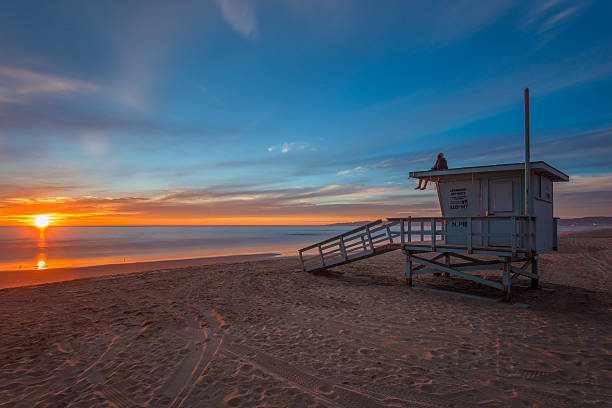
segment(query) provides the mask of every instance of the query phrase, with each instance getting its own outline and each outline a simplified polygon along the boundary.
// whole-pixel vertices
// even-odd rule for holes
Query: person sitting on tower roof
[[[431,170],[443,170],[448,169],[447,161],[446,160],[442,152],[440,152],[437,156],[437,160],[434,166]],[[421,185],[423,180],[424,179],[419,179],[419,181],[418,186],[414,189],[421,190],[425,190],[429,181],[426,178],[424,185]]]

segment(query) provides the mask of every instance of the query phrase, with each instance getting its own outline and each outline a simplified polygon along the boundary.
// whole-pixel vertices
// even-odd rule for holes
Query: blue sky
[[[0,171],[0,223],[13,223],[38,212],[51,212],[68,224],[209,223],[311,223],[438,213],[435,191],[415,192],[408,172],[430,168],[437,152],[444,151],[451,167],[522,161],[523,121],[522,89],[531,88],[532,159],[545,161],[571,175],[572,182],[557,186],[556,215],[563,217],[609,215],[612,191],[612,29],[609,23],[612,4],[604,1],[411,1],[220,1],[142,2],[19,1],[0,4]]]

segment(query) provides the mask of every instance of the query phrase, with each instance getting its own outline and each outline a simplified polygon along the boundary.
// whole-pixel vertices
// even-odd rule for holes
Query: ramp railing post
[[[367,252],[368,248],[367,250],[367,245],[363,234],[361,235],[360,236],[362,242],[363,250]]]
[[[318,244],[318,248],[321,262],[321,267],[324,268],[325,266],[324,256],[323,253],[321,246],[321,244]]]
[[[405,242],[404,231],[405,230],[404,219],[400,219],[400,237],[401,237],[400,241],[402,246],[404,246]]]
[[[424,221],[421,221],[420,224],[420,239],[422,243],[424,240]]]
[[[393,244],[393,239],[391,234],[391,230],[390,229],[389,224],[386,224],[386,229],[390,243],[391,244]]]
[[[347,255],[343,236],[340,236],[340,244],[339,242],[340,250],[344,260],[346,261],[347,259]]]
[[[410,216],[408,219],[408,242],[411,243],[412,241],[412,237],[411,239],[412,233],[412,221]]]
[[[440,233],[441,239],[445,245],[447,242],[447,236],[448,232],[447,225],[447,220],[442,219],[441,222],[441,226]]]
[[[370,226],[368,225],[366,225],[366,230],[370,247],[372,252],[374,251],[374,246],[372,240],[372,238],[370,230]]]

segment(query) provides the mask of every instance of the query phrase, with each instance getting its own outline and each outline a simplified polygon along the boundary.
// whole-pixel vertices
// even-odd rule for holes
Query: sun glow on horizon
[[[35,215],[33,223],[36,227],[40,228],[44,228],[48,226],[50,222],[50,217],[47,213],[43,215]]]

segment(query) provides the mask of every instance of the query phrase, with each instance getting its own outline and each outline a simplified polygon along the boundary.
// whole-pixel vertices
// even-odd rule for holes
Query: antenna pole
[[[525,131],[525,206],[524,211],[526,217],[530,215],[530,171],[530,137],[529,114],[529,89],[525,87],[524,92],[524,109]]]

